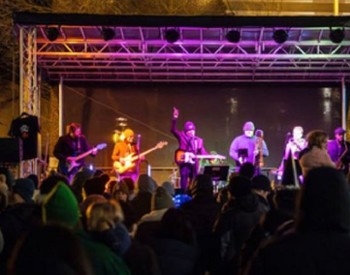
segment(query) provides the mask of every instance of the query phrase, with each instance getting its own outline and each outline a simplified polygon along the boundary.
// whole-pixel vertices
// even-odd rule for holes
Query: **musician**
[[[176,138],[178,140],[179,146],[177,153],[180,152],[192,153],[194,155],[200,154],[201,155],[206,155],[208,154],[205,149],[203,139],[195,135],[196,128],[193,122],[187,121],[184,125],[183,131],[179,131],[177,128],[177,121],[179,114],[179,110],[174,107],[173,110],[173,116],[171,128],[171,132]],[[175,159],[179,167],[180,175],[180,185],[182,190],[186,191],[189,183],[194,179],[198,172],[199,165],[198,159],[193,158],[194,163],[188,162],[182,159]]]
[[[300,177],[302,174],[302,170],[299,161],[299,153],[306,148],[307,144],[306,140],[303,137],[303,128],[300,126],[295,126],[292,132],[292,136],[288,132],[288,137],[286,143],[283,157],[282,162],[279,169],[282,172],[283,176],[282,180],[282,184],[289,185],[293,177],[293,169],[295,169],[297,179],[300,184]],[[288,161],[290,157],[290,164]],[[293,160],[294,164],[291,162]]]
[[[133,179],[135,183],[138,177],[139,160],[134,161],[130,163],[130,157],[137,156],[139,152],[137,144],[134,141],[135,136],[134,131],[128,128],[124,130],[122,134],[120,139],[115,143],[114,149],[111,157],[114,162],[114,167],[121,180],[128,177]]]
[[[328,154],[329,154],[332,160],[336,165],[337,168],[342,170],[345,174],[348,174],[349,170],[350,156],[350,143],[346,141],[345,140],[344,135],[346,134],[346,130],[340,127],[339,127],[335,129],[334,134],[334,139],[329,141],[327,147]]]
[[[257,163],[257,157],[261,152],[263,157],[268,157],[269,153],[266,143],[262,138],[254,134],[255,126],[253,122],[249,121],[243,125],[243,134],[233,139],[230,147],[229,154],[233,160],[235,160],[237,166],[241,166],[244,162],[249,162],[256,165]]]
[[[84,167],[84,157],[75,163],[79,164],[70,171],[70,167],[75,161],[75,157],[90,150],[92,150],[91,156],[95,156],[97,152],[97,149],[93,149],[89,146],[85,136],[82,133],[80,124],[76,123],[70,123],[67,129],[67,134],[60,137],[55,145],[53,154],[59,161],[58,168],[58,172],[66,176],[70,179],[78,172],[80,168]]]

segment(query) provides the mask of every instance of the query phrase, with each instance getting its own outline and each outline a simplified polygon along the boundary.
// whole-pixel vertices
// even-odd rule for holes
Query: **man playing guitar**
[[[139,151],[135,142],[134,141],[134,132],[130,129],[125,129],[120,140],[116,142],[112,155],[112,160],[116,163],[118,163],[121,168],[118,173],[121,180],[122,179],[128,177],[132,178],[136,182],[138,175],[138,170],[139,164],[138,166],[139,159],[135,161],[131,161],[131,156],[139,155]]]
[[[197,174],[198,168],[198,162],[195,156],[199,154],[202,155],[206,155],[208,154],[204,148],[203,139],[195,135],[195,131],[196,129],[194,123],[188,120],[184,125],[184,130],[182,131],[177,130],[177,119],[179,115],[179,110],[174,107],[173,110],[173,116],[171,128],[171,132],[176,138],[178,140],[179,146],[178,150],[176,152],[176,162],[179,167],[180,173],[180,185],[182,190],[185,191],[188,186],[189,181],[191,181]],[[183,157],[178,157],[178,155],[182,155]],[[184,152],[184,154],[181,153]]]
[[[71,180],[72,178],[80,168],[84,166],[84,158],[78,158],[76,157],[89,151],[92,151],[88,154],[95,156],[97,152],[98,148],[93,148],[89,146],[85,137],[81,131],[81,126],[77,123],[72,123],[68,126],[68,130],[67,134],[60,137],[55,145],[53,154],[59,161],[58,168],[58,172],[66,176]]]

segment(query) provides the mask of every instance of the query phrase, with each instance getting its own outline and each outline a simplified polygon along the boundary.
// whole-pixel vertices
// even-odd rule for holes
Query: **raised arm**
[[[171,128],[171,132],[175,137],[179,138],[180,133],[179,132],[177,129],[177,119],[179,115],[179,110],[175,107],[173,107],[173,114]]]

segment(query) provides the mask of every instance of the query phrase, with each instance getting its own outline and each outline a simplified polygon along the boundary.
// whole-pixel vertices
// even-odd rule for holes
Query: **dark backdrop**
[[[266,160],[265,165],[271,167],[277,167],[280,163],[286,135],[296,125],[302,125],[305,134],[312,129],[323,129],[332,136],[333,129],[341,124],[341,94],[339,88],[326,88],[311,86],[298,86],[294,85],[274,86],[261,85],[253,86],[246,86],[203,84],[178,84],[170,85],[152,84],[138,85],[134,84],[109,87],[102,84],[98,86],[81,87],[73,86],[64,86],[64,124],[74,121],[82,124],[82,129],[91,144],[105,142],[109,143],[107,149],[101,151],[95,159],[88,158],[87,162],[93,162],[95,166],[104,167],[113,165],[110,158],[113,148],[112,137],[115,129],[120,129],[116,120],[117,117],[124,117],[128,119],[127,123],[137,134],[141,134],[141,151],[145,151],[161,141],[168,141],[169,145],[148,155],[147,159],[153,167],[166,167],[173,166],[173,153],[177,147],[177,143],[170,133],[170,123],[172,115],[172,107],[176,106],[180,111],[179,128],[189,119],[197,125],[197,134],[204,138],[207,151],[213,150],[228,157],[229,162],[233,163],[228,154],[229,147],[233,138],[242,133],[242,125],[249,120],[253,121],[258,129],[264,130],[266,141],[271,154]]]

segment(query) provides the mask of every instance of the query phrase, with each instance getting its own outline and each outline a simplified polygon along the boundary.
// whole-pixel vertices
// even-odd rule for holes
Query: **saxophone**
[[[257,139],[256,139],[254,152],[256,152],[255,160],[255,164],[254,162],[255,167],[262,167],[264,166],[263,149],[263,132],[262,130],[258,130],[257,129],[256,134]]]
[[[346,141],[344,141],[344,150],[336,162],[336,168],[340,170],[344,169],[345,167],[344,168],[344,163],[342,162],[342,158],[345,156],[348,151],[348,147]]]

